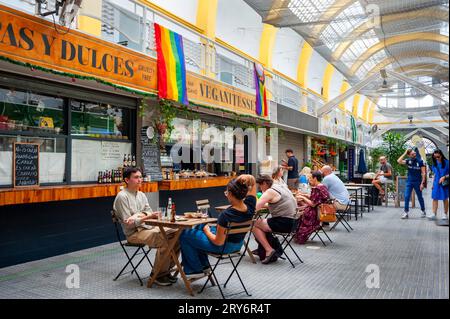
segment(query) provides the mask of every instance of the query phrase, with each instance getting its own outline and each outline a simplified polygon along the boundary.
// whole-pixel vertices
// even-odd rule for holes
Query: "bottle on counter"
[[[105,184],[107,183],[107,177],[106,172],[102,172],[102,183]]]
[[[100,170],[98,173],[98,177],[97,181],[100,185],[102,182],[102,173]]]
[[[123,165],[124,168],[128,167],[127,166],[127,161],[126,154],[124,154]]]
[[[132,163],[131,156],[132,155],[128,154],[127,161],[127,165],[128,167],[132,167]]]
[[[174,202],[172,203],[171,218],[171,222],[175,222],[176,220],[176,207]]]
[[[167,210],[166,209],[167,215],[167,219],[169,220],[171,218],[172,214],[172,199],[169,197],[168,201]]]
[[[132,167],[136,167],[136,158],[134,154],[132,157],[132,162],[131,163]]]

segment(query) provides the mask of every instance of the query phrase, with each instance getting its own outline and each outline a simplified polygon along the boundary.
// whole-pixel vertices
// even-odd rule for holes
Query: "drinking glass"
[[[159,209],[157,210],[159,210],[161,214],[160,213],[161,217],[161,220],[167,220],[167,208],[165,207],[159,207]]]

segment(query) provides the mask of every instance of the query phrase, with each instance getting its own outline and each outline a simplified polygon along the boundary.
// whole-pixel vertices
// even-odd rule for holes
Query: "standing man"
[[[160,267],[161,270],[160,277],[155,280],[156,284],[162,286],[168,286],[176,282],[178,279],[170,274],[170,270],[175,264],[170,260],[162,261],[162,255],[166,254],[167,248],[164,244],[165,240],[158,227],[149,226],[145,224],[145,220],[158,218],[159,212],[152,212],[145,194],[139,190],[142,183],[142,172],[137,168],[127,168],[123,175],[126,187],[117,194],[113,205],[113,209],[117,218],[119,219],[128,242],[134,244],[145,244],[152,248],[157,248],[157,252],[155,257],[154,268]],[[169,238],[173,235],[174,229],[165,229]],[[179,245],[177,242],[176,249],[176,253],[179,254]]]
[[[424,218],[426,217],[425,206],[424,200],[422,194],[422,192],[426,185],[426,168],[424,163],[422,159],[417,159],[417,155],[415,151],[409,149],[404,152],[397,161],[398,163],[403,165],[407,165],[408,169],[408,173],[405,192],[405,205],[404,212],[401,217],[403,219],[407,219],[409,216],[409,203],[413,189],[417,195],[420,205],[422,213],[420,217]],[[405,160],[404,157],[408,156],[409,158]]]
[[[288,171],[287,184],[290,190],[291,189],[298,189],[299,183],[298,161],[294,155],[293,150],[288,148],[285,152],[288,159],[287,164],[284,160],[282,167]]]
[[[392,172],[392,168],[391,164],[387,162],[387,160],[385,156],[381,156],[379,159],[380,164],[380,168],[378,173],[376,174],[374,180],[373,178],[372,184],[379,190],[380,196],[384,197],[384,190],[381,184],[385,184],[390,181],[392,181],[393,176]]]

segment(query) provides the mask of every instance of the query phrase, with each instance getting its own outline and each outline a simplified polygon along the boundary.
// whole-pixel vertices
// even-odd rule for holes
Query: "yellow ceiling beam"
[[[342,94],[344,93],[350,88],[350,84],[345,80],[343,80],[341,86],[340,90],[340,94]],[[340,109],[345,112],[346,110],[346,100],[345,100],[339,104],[339,109]]]
[[[198,0],[197,9],[197,15],[196,26],[202,30],[204,35],[209,38],[214,39],[216,35],[217,16],[218,0]]]
[[[304,41],[304,42],[299,58],[297,70],[297,79],[300,84],[302,88],[307,88],[308,82],[307,83],[308,77],[308,75],[309,65],[313,51],[312,47],[308,42]]]
[[[368,121],[371,125],[374,121],[374,116],[376,108],[374,104],[373,104],[370,109],[368,117]]]
[[[379,42],[371,47],[358,57],[357,62],[354,63],[350,69],[350,76],[354,76],[358,69],[372,56],[381,50],[388,46],[396,44],[405,42],[420,41],[425,41],[436,42],[445,44],[449,44],[449,37],[444,35],[439,34],[430,32],[416,32],[414,33],[406,34],[387,38],[383,41]]]
[[[362,117],[364,120],[364,121],[368,122],[368,114],[369,108],[372,102],[367,98],[366,98],[364,102],[363,109]]]
[[[381,18],[381,22],[384,25],[388,23],[397,22],[401,20],[408,20],[421,19],[425,18],[442,21],[448,21],[448,17],[449,13],[448,9],[444,8],[440,9],[434,7],[430,8],[426,8],[422,10],[418,11],[413,11],[382,16]],[[347,40],[340,42],[339,46],[335,49],[332,55],[332,60],[339,60],[346,50],[354,43],[355,39],[363,38],[365,34],[373,29],[373,20],[368,20],[367,22],[354,29],[351,33],[346,36]]]
[[[361,96],[359,94],[355,94],[353,99],[352,110],[352,114],[356,119],[358,116],[358,110]]]
[[[322,83],[322,95],[325,102],[328,102],[329,98],[329,93],[331,82],[331,80],[335,70],[334,66],[330,63],[328,63],[325,70]]]
[[[389,57],[383,60],[372,68],[367,75],[370,75],[388,66],[389,65],[401,60],[409,59],[414,58],[426,58],[424,57],[432,58],[448,62],[449,58],[449,55],[441,52],[435,51],[407,51],[394,57]]]
[[[271,25],[267,24],[263,24],[263,29],[260,40],[259,61],[267,68],[272,69],[272,60],[273,50],[275,43],[277,32],[279,29]]]

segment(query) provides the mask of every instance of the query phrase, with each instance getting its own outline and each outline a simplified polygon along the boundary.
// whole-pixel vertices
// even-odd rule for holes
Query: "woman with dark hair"
[[[224,193],[228,200],[231,206],[220,214],[217,222],[217,226],[211,227],[207,224],[193,229],[183,231],[180,237],[180,242],[184,271],[188,279],[194,279],[203,277],[209,270],[208,256],[206,252],[221,253],[225,247],[224,253],[228,253],[238,251],[242,246],[244,242],[245,234],[230,234],[225,242],[226,237],[225,232],[230,222],[242,223],[252,219],[255,211],[256,201],[256,195],[255,178],[250,175],[242,175],[229,182]]]
[[[448,184],[449,172],[449,161],[445,157],[443,153],[439,148],[433,152],[432,157],[432,170],[434,174],[434,177],[432,189],[432,196],[433,202],[432,207],[434,215],[431,215],[430,220],[436,220],[437,216],[438,204],[439,201],[443,201],[444,205],[444,212],[443,219],[448,219],[449,201],[449,188]]]
[[[330,196],[327,187],[321,183],[322,179],[322,175],[320,171],[313,171],[308,177],[309,184],[311,185],[311,193],[310,195],[298,193],[296,197],[300,207],[303,203],[306,205],[301,216],[301,220],[298,226],[295,239],[297,243],[304,244],[312,233],[319,227],[320,221],[318,218],[317,210],[319,205],[327,202],[330,200]]]

